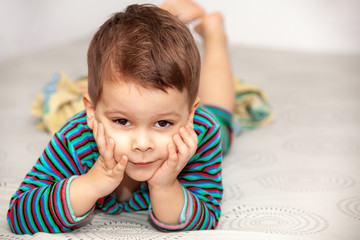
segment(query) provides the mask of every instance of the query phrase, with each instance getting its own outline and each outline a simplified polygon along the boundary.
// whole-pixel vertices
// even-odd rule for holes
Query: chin
[[[143,182],[147,181],[151,179],[152,175],[151,176],[147,176],[135,174],[127,174],[128,176],[129,177],[135,181],[139,182]]]
[[[138,164],[131,162],[133,161],[129,161],[127,166],[125,172],[127,176],[136,181],[141,182],[146,181],[152,178],[152,177],[155,173],[162,165],[164,161],[165,160],[157,160],[152,163],[148,165],[136,165]]]
[[[128,167],[125,172],[126,172],[127,176],[136,181],[141,182],[148,181],[153,176],[157,169],[153,170],[145,169],[134,169],[130,167]]]

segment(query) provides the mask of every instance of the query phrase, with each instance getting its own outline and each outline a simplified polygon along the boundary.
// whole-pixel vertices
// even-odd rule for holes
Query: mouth
[[[131,161],[129,162],[137,167],[145,167],[149,166],[155,162],[156,161],[146,162],[131,162]]]

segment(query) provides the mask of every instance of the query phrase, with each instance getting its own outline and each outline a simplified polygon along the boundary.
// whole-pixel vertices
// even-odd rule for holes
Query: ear
[[[190,126],[193,126],[193,121],[196,109],[197,109],[200,103],[200,99],[198,96],[193,103],[193,105],[191,107],[189,116],[188,123]]]
[[[83,97],[83,104],[84,104],[87,116],[87,123],[90,128],[93,129],[93,122],[95,119],[95,109],[93,104],[88,94],[86,92]]]

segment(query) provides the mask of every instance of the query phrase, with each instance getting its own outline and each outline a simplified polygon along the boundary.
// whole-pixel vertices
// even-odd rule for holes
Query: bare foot
[[[226,44],[227,40],[222,14],[220,12],[216,12],[214,13],[208,14],[203,16],[200,23],[196,26],[195,26],[194,30],[202,37],[205,44],[210,41],[215,41],[219,42],[220,41]]]
[[[203,8],[199,5],[191,0],[167,0],[161,7],[160,5],[161,8],[168,11],[179,18],[182,22],[187,23],[189,23],[194,20],[201,17],[204,13],[205,12]]]

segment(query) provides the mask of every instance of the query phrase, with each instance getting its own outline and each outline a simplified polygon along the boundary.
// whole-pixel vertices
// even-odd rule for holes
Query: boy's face
[[[186,91],[181,92],[176,89],[168,88],[166,92],[158,89],[150,88],[145,88],[139,85],[129,82],[114,83],[109,81],[109,83],[104,84],[103,89],[102,96],[93,112],[87,107],[88,120],[93,113],[95,118],[104,125],[106,138],[112,137],[115,142],[114,158],[118,161],[122,155],[128,156],[128,163],[125,172],[129,177],[137,181],[145,181],[150,179],[156,171],[168,157],[168,145],[173,142],[172,138],[179,130],[180,126],[185,126],[189,121],[193,122],[193,115],[199,101],[197,99],[189,111],[188,99]]]

